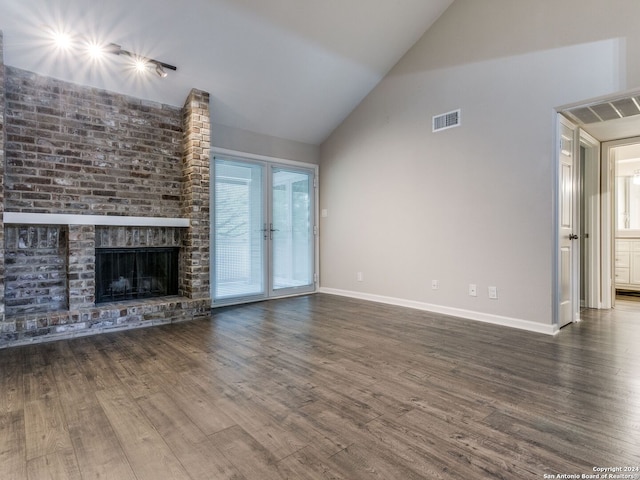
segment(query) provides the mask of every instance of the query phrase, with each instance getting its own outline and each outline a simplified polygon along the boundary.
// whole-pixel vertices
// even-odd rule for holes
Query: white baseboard
[[[547,324],[542,324],[526,320],[496,315],[456,308],[397,298],[365,293],[331,288],[321,287],[317,292],[365,300],[399,306],[405,307],[472,320],[545,334],[550,335],[555,335],[559,330],[555,325]]]

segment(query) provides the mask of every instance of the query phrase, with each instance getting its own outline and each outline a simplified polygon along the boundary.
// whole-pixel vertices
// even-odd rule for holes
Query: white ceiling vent
[[[439,115],[433,117],[432,122],[432,131],[435,132],[455,127],[460,126],[461,122],[461,109],[453,111]]]

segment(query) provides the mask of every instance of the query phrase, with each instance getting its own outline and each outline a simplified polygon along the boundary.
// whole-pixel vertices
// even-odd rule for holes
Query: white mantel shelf
[[[50,225],[83,225],[106,226],[140,226],[161,227],[190,227],[190,220],[185,218],[146,217],[126,216],[90,215],[66,214],[52,214],[30,213],[4,212],[4,224],[27,224]]]

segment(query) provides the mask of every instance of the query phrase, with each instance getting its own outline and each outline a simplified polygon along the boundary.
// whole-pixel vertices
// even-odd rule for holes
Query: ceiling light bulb
[[[92,43],[87,46],[87,49],[90,56],[94,59],[97,59],[102,58],[105,52],[104,49],[101,45],[95,44]]]
[[[135,66],[136,70],[140,73],[144,73],[147,69],[147,63],[145,60],[141,59],[136,59],[135,62]]]
[[[72,43],[70,35],[63,32],[55,31],[57,32],[53,32],[53,39],[57,47],[63,50],[69,49]]]

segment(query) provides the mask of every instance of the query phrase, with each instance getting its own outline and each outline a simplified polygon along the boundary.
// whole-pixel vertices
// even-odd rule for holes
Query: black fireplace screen
[[[101,303],[125,300],[176,295],[178,291],[178,248],[146,248],[142,249],[96,249],[96,303]]]

